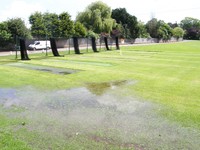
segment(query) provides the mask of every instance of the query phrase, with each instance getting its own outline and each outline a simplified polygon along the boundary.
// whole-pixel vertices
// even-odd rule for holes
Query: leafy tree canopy
[[[43,38],[47,36],[50,37],[68,37],[72,36],[74,32],[73,21],[71,20],[71,16],[66,12],[64,12],[59,15],[58,15],[54,13],[49,13],[47,12],[43,14],[40,12],[36,12],[29,17],[29,21],[31,25],[31,32],[33,36],[39,38]]]
[[[199,40],[200,38],[200,20],[198,19],[193,18],[189,17],[187,17],[181,21],[180,26],[186,31],[185,34],[184,38],[188,39]]]
[[[87,31],[83,24],[79,23],[81,22],[76,22],[74,25],[74,29],[75,33],[74,31],[74,36],[79,37],[85,37],[87,35]]]
[[[148,32],[152,38],[157,38],[158,36],[158,31],[159,27],[158,24],[158,20],[156,18],[152,18],[151,20],[146,23],[146,27]]]
[[[8,32],[8,28],[6,23],[4,22],[2,23],[0,23],[0,47],[3,47],[7,45],[11,40],[12,35],[9,33]]]
[[[60,24],[59,22],[60,29],[60,33],[61,31],[60,36],[63,37],[67,37],[67,38],[73,35],[75,31],[74,30],[74,24],[72,20],[71,21],[71,16],[66,12],[64,12],[59,15]]]
[[[173,36],[177,38],[177,39],[182,38],[184,34],[184,30],[180,27],[175,27],[173,30]]]
[[[180,24],[182,28],[186,30],[193,27],[200,28],[200,20],[195,18],[187,17],[183,19]]]
[[[45,24],[44,26],[43,14],[40,12],[36,12],[29,17],[29,21],[31,25],[31,30],[32,36],[37,37],[45,37],[46,33],[45,30],[46,32]]]
[[[172,36],[173,34],[172,29],[169,25],[164,22],[165,21],[160,20],[158,23],[158,38],[165,40],[169,40]]]
[[[131,15],[127,12],[125,8],[119,8],[112,10],[112,18],[115,19],[118,24],[121,24],[124,28],[126,36],[127,37],[133,38],[137,38],[139,35],[139,31],[138,22],[136,17]]]
[[[88,6],[85,10],[85,11],[79,13],[76,18],[76,21],[78,21],[84,25],[87,29],[88,30],[94,31],[96,33],[100,34],[102,32],[110,33],[111,32],[113,27],[115,24],[114,20],[111,17],[111,8],[104,3],[100,1],[96,1],[98,2],[94,2]]]
[[[16,36],[26,38],[30,38],[31,36],[30,32],[26,26],[25,25],[24,21],[20,18],[12,18],[14,19],[10,19],[7,21],[6,22],[8,29],[8,31],[12,36],[14,39]]]
[[[142,22],[138,22],[139,32],[139,37],[142,38],[149,38],[150,36],[148,32],[147,31],[145,24]]]
[[[152,18],[151,20],[147,22],[146,27],[148,32],[152,38],[157,38],[165,40],[169,40],[173,35],[172,28],[169,26],[170,25],[161,20],[158,21],[156,18]]]

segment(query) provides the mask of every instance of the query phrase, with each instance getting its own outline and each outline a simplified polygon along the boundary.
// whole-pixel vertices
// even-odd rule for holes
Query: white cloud
[[[171,23],[178,22],[186,17],[193,17],[199,19],[200,9],[200,1],[198,0],[182,1],[184,0],[170,0],[166,1],[160,0],[142,0],[138,1],[128,0],[114,0],[116,1],[108,0],[101,0],[113,9],[118,8],[124,8],[132,15],[136,16],[140,21],[146,22],[151,19],[152,15],[159,20],[163,20],[167,22],[173,22]],[[30,15],[36,11],[42,12],[46,12],[46,11],[59,14],[65,11],[69,13],[74,20],[77,14],[77,13],[83,11],[87,6],[93,2],[98,0],[58,0],[54,1],[50,0],[10,0],[8,1],[6,0],[1,2],[0,17],[0,21],[4,21],[10,18],[19,17],[23,19],[28,25],[28,19]]]
[[[24,0],[15,0],[9,5],[8,5],[0,15],[1,15],[0,21],[5,21],[11,18],[18,18],[16,17],[20,18],[24,20],[27,25],[28,23],[28,19],[31,13],[34,13],[36,11],[42,11],[42,6],[37,3],[31,2],[27,2]]]

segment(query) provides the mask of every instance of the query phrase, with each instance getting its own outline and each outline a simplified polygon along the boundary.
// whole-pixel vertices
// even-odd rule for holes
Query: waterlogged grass
[[[127,87],[122,88],[119,95],[138,97],[143,100],[152,102],[162,106],[162,109],[155,110],[160,116],[168,120],[172,123],[176,123],[183,127],[191,128],[195,130],[200,131],[200,69],[200,41],[159,44],[121,47],[121,51],[105,51],[103,50],[99,53],[92,53],[91,51],[82,55],[69,54],[65,51],[60,53],[65,55],[65,57],[53,57],[50,52],[47,58],[44,53],[30,55],[31,61],[14,60],[15,56],[8,56],[0,57],[0,88],[20,88],[30,86],[40,90],[48,91],[53,90],[66,89],[78,87],[86,87],[90,85],[93,91],[99,91],[95,85],[103,83],[112,83],[116,81],[133,81],[135,82]],[[143,148],[143,146],[131,143],[117,144],[117,131],[110,134],[106,132],[97,131],[91,135],[83,135],[75,131],[73,134],[59,136],[58,140],[56,133],[53,137],[48,135],[48,131],[42,134],[33,130],[25,128],[19,123],[24,120],[12,121],[7,115],[6,109],[2,109],[0,128],[0,138],[4,139],[0,144],[0,149],[15,149],[14,146],[18,145],[17,149],[94,149],[118,149]],[[55,74],[38,70],[33,70],[8,64],[18,63],[32,66],[55,67],[53,68],[80,70],[72,74],[65,75],[61,74]],[[11,110],[12,114],[24,111],[22,107],[19,111]],[[13,125],[21,127],[13,131]],[[72,127],[69,131],[73,131]],[[101,91],[97,94],[101,94],[102,90]],[[57,123],[53,122],[54,126]],[[67,144],[65,141],[67,137]]]
[[[20,139],[19,140],[17,136],[15,136],[15,132],[13,131],[11,127],[20,128],[18,127],[22,126],[22,123],[20,119],[13,119],[5,117],[4,115],[0,115],[0,145],[0,149],[3,150],[9,150],[14,149],[12,150],[23,149],[27,149],[27,150],[31,149],[28,145],[27,143]],[[1,112],[0,110],[1,114],[2,114],[2,107],[0,106]]]

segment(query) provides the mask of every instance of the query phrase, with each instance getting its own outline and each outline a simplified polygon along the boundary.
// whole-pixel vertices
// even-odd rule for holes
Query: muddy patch
[[[18,63],[13,63],[9,64],[6,65],[16,67],[32,70],[36,70],[39,71],[52,73],[55,74],[66,75],[75,73],[80,71],[81,70],[77,70],[62,68],[56,68],[47,66],[35,65],[30,64]]]
[[[113,90],[120,87],[128,85],[132,85],[138,82],[134,81],[124,80],[120,80],[118,81],[107,82],[97,83],[86,83],[86,88],[92,93],[96,95],[102,95],[107,91],[112,89]]]
[[[0,103],[4,109],[9,110],[12,106],[24,108],[22,112],[18,113],[18,117],[26,118],[28,121],[24,127],[31,131],[35,131],[38,133],[44,134],[50,137],[55,137],[63,139],[67,142],[66,136],[69,137],[83,137],[96,142],[113,145],[117,145],[120,147],[126,148],[159,149],[198,149],[200,145],[199,142],[200,140],[199,131],[188,128],[184,128],[177,124],[168,121],[158,116],[155,112],[155,110],[162,109],[162,107],[145,101],[143,101],[131,96],[119,96],[119,94],[114,94],[131,82],[125,81],[109,82],[104,86],[105,83],[93,85],[94,83],[87,84],[87,86],[78,88],[49,91],[44,91],[38,90],[32,87],[27,87],[19,89],[0,89]],[[103,90],[99,90],[102,91],[97,93],[93,91],[103,86]],[[13,112],[6,111],[7,115],[13,116]]]

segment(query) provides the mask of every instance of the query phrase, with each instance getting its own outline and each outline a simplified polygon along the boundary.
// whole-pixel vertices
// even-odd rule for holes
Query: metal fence
[[[172,38],[169,40],[165,41],[161,39],[160,40],[155,38],[138,38],[134,39],[119,39],[119,44],[122,45],[139,44],[157,43],[172,42],[182,41],[183,40],[182,38],[176,39],[177,38]],[[73,48],[73,39],[71,38],[66,39],[62,38],[55,38],[56,42],[57,48]],[[92,47],[92,42],[91,38],[78,38],[79,47],[83,47],[90,48]],[[4,51],[9,50],[7,51],[15,50],[17,45],[11,43],[7,47],[1,48],[0,46],[0,51]],[[45,41],[45,39],[26,39],[26,41],[25,43],[27,50],[29,45],[34,43],[34,41],[41,41],[41,40]],[[105,44],[102,38],[98,38],[97,40],[96,38],[96,43],[97,47],[105,47]],[[114,39],[112,38],[108,38],[108,44],[110,47],[114,47],[115,45],[116,44]]]

